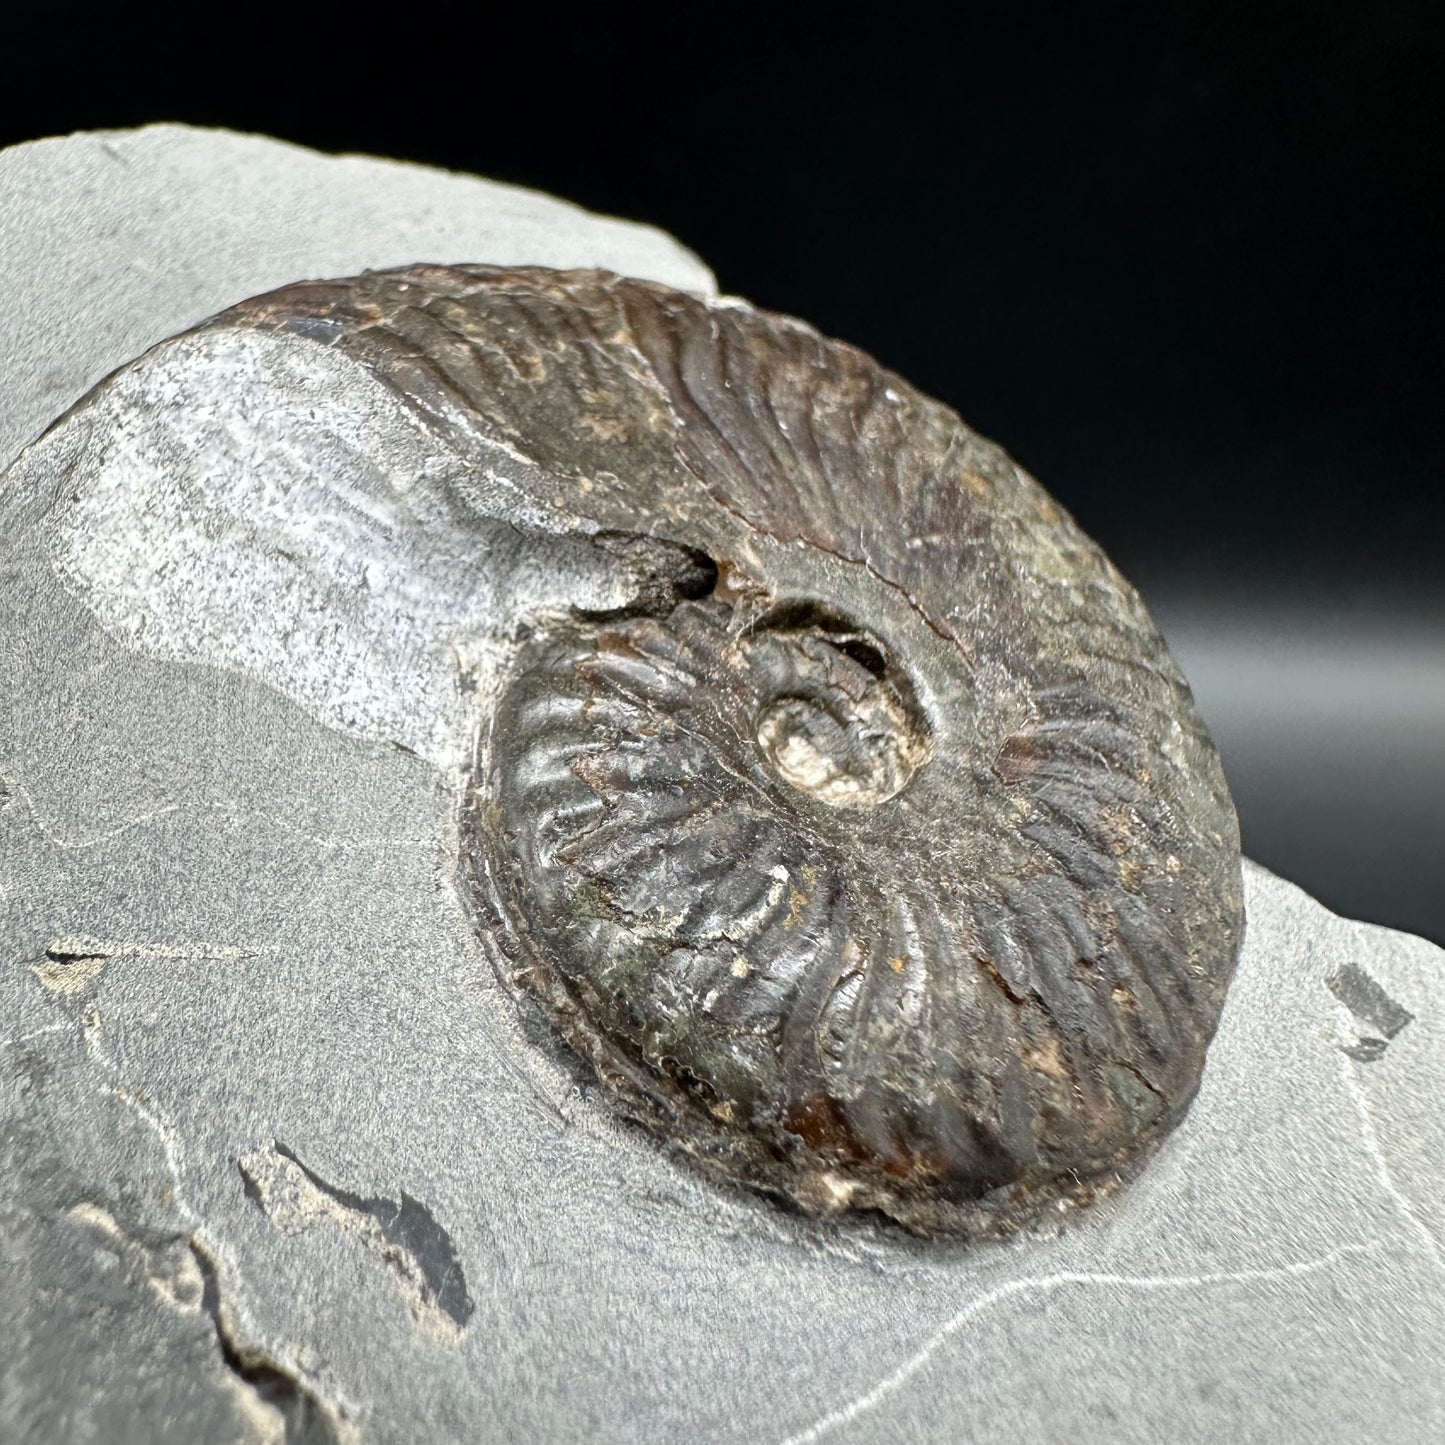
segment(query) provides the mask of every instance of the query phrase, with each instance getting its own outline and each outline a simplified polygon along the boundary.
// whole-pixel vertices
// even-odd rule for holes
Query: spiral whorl
[[[523,620],[501,696],[478,720],[478,762],[462,807],[465,866],[500,964],[597,1070],[620,1106],[719,1177],[775,1192],[814,1212],[876,1208],[923,1232],[1004,1230],[1055,1203],[1082,1202],[1111,1187],[1180,1119],[1196,1089],[1242,930],[1237,827],[1218,761],[1188,692],[1136,595],[1064,512],[996,448],[866,356],[789,319],[593,272],[423,267],[289,289],[232,312],[244,324],[308,334],[353,353],[386,378],[460,449],[504,447],[529,467],[519,504],[539,527],[660,543],[659,584],[618,614],[558,613]]]

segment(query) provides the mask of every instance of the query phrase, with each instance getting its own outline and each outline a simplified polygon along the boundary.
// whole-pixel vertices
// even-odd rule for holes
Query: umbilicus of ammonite
[[[311,339],[366,366],[453,447],[525,459],[508,518],[520,536],[577,537],[633,581],[624,605],[520,608],[507,630],[502,686],[477,709],[475,749],[459,811],[463,881],[501,975],[595,1070],[616,1107],[722,1183],[752,1186],[814,1214],[876,1210],[921,1233],[994,1233],[1108,1192],[1177,1124],[1196,1091],[1243,925],[1237,824],[1216,756],[1186,687],[1136,594],[1044,490],[948,410],[859,352],[790,319],[600,272],[418,266],[336,282],[299,284],[246,303],[209,324]]]

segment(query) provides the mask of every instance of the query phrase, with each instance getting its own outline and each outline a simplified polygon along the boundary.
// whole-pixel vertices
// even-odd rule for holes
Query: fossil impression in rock
[[[786,317],[597,272],[422,266],[271,292],[161,347],[99,388],[39,446],[90,448],[57,507],[57,562],[108,627],[141,648],[245,670],[355,733],[398,742],[458,776],[460,883],[504,980],[594,1067],[615,1107],[721,1181],[759,1188],[816,1214],[875,1209],[920,1232],[993,1233],[1108,1192],[1178,1123],[1197,1087],[1243,929],[1237,826],[1217,758],[1183,681],[1133,589],[1039,486],[953,414],[859,352]]]

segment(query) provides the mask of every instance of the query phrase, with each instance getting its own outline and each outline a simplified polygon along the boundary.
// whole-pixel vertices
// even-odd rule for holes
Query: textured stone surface
[[[338,713],[345,700],[286,695],[254,664],[149,655],[100,622],[58,569],[52,505],[23,463],[0,487],[0,1428],[5,1439],[955,1440],[960,1438],[1431,1441],[1445,1431],[1445,1224],[1441,952],[1418,940],[1333,918],[1285,882],[1246,869],[1247,939],[1196,1106],[1135,1185],[1059,1230],[971,1248],[791,1218],[766,1202],[721,1192],[613,1122],[579,1070],[533,1035],[493,976],[457,882],[455,791],[447,760]],[[6,425],[17,446],[112,365],[232,299],[290,277],[405,260],[417,197],[474,183],[385,166],[365,186],[372,235],[354,234],[349,261],[292,251],[274,276],[268,254],[191,253],[176,297],[160,271],[145,305],[104,285],[4,327]],[[260,142],[170,132],[51,145],[54,195],[64,197],[70,157],[117,145],[143,170],[147,146],[186,150],[194,183],[92,201],[88,223],[132,256],[209,209],[239,145],[278,212],[303,209],[318,172],[340,165]],[[7,225],[6,264],[22,296],[41,298],[56,255],[27,252]],[[493,254],[481,229],[443,259],[555,261],[555,254]],[[49,337],[70,327],[61,386],[47,373]],[[389,228],[381,174],[404,189]],[[107,331],[112,308],[129,315],[122,340]],[[30,197],[46,191],[25,152]]]

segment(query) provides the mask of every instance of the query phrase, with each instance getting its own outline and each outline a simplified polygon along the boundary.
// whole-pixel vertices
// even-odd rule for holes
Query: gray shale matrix
[[[55,500],[54,487],[91,445],[84,418],[19,454],[108,372],[230,305],[299,279],[430,261],[601,268],[707,296],[708,271],[662,234],[477,180],[218,133],[159,128],[35,143],[0,155],[0,746],[0,1096],[0,1441],[146,1440],[1431,1441],[1445,1437],[1445,996],[1440,951],[1419,940],[1334,918],[1291,886],[1245,864],[1246,938],[1194,1105],[1127,1189],[997,1243],[918,1238],[881,1223],[814,1221],[685,1166],[631,1127],[496,977],[457,859],[458,737],[498,659],[464,641],[489,602],[449,515],[427,516],[427,586],[387,540],[387,478],[424,476],[433,454],[385,389],[359,397],[355,368],[311,375],[313,411],[257,417],[245,472],[227,473],[235,442],[139,476],[126,458],[166,455],[144,421],[179,400],[155,369],[105,444],[119,463]],[[925,745],[880,653],[828,620],[790,618],[747,639],[765,673],[801,633],[804,664],[847,644],[864,665],[856,696],[903,741],[870,769],[817,770],[784,713],[764,719],[778,774],[828,790],[839,807],[901,787]],[[361,539],[378,570],[344,627],[330,610]],[[629,553],[598,570],[590,608],[599,619],[625,606]],[[242,389],[288,357],[218,349],[213,358]],[[544,599],[552,578],[521,549],[508,587]],[[241,518],[262,540],[243,567],[215,568],[235,547]],[[201,475],[213,506],[202,514],[166,478]],[[319,560],[304,577],[273,562],[288,540]],[[305,461],[286,442],[310,419]]]

